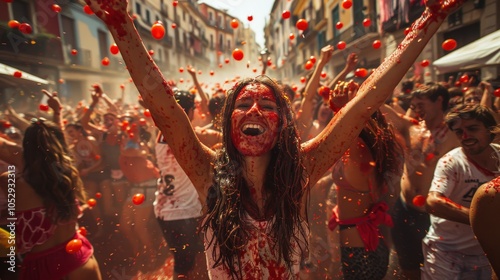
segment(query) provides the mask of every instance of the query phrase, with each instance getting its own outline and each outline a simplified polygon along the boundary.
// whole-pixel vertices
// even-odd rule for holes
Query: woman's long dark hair
[[[402,166],[402,161],[403,149],[396,139],[393,131],[380,111],[378,109],[367,122],[364,128],[360,133],[360,137],[368,147],[375,162],[376,186],[378,194],[383,194],[386,190],[386,174],[399,174]]]
[[[300,143],[290,107],[290,102],[279,85],[265,76],[259,76],[254,79],[250,78],[242,80],[229,90],[222,113],[223,147],[219,152],[217,161],[214,168],[214,181],[207,198],[208,209],[206,219],[201,228],[206,232],[210,228],[213,232],[213,237],[209,240],[210,244],[214,248],[212,257],[215,261],[215,266],[223,265],[231,274],[236,279],[242,278],[239,259],[240,253],[249,238],[251,226],[245,222],[247,213],[258,213],[258,208],[256,202],[252,200],[249,188],[243,177],[244,164],[243,157],[236,149],[231,139],[231,116],[233,112],[237,95],[246,85],[255,83],[263,84],[271,89],[275,95],[280,119],[280,130],[277,143],[272,150],[271,161],[267,167],[264,189],[268,197],[265,203],[265,212],[262,218],[269,221],[269,236],[275,242],[271,248],[277,252],[280,259],[284,261],[290,271],[293,264],[292,256],[298,252],[301,254],[305,251],[304,240],[307,240],[306,231],[301,225],[303,221],[301,217],[302,205],[303,198],[307,191],[304,170],[300,153]],[[298,244],[298,248],[293,247],[292,242]]]
[[[27,128],[23,141],[23,157],[24,163],[23,178],[35,191],[42,199],[47,212],[53,223],[61,223],[76,220],[79,214],[79,209],[76,201],[85,202],[85,195],[82,182],[74,165],[63,134],[60,128],[50,121],[38,120],[33,120],[33,124]]]

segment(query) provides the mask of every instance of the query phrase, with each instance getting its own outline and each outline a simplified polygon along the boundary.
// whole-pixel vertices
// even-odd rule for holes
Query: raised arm
[[[52,94],[46,90],[42,90],[42,91],[48,98],[47,103],[49,107],[53,110],[53,121],[58,127],[62,129],[61,117],[62,107],[61,103],[58,97],[57,96],[57,92],[53,92]]]
[[[11,122],[23,132],[30,126],[30,122],[25,119],[14,110],[10,104],[7,104],[6,106],[8,114],[6,114],[10,122]]]
[[[301,139],[305,140],[308,132],[309,132],[312,123],[313,111],[313,101],[317,96],[317,92],[321,73],[323,68],[330,60],[333,54],[334,49],[332,45],[327,45],[321,49],[321,55],[312,75],[307,84],[305,90],[305,95],[302,101],[300,111],[301,109],[301,114],[298,116],[297,121],[298,128],[301,135]]]
[[[392,124],[395,129],[399,132],[405,136],[410,126],[418,124],[418,120],[412,118],[403,114],[398,113],[398,112],[388,105],[387,104],[383,104],[380,108],[381,111],[384,115],[388,122]]]
[[[111,112],[118,114],[120,113],[120,111],[119,109],[113,101],[108,95],[103,92],[101,96],[103,100],[104,100],[108,107],[108,111]]]
[[[479,84],[479,88],[481,88],[483,92],[483,94],[481,98],[480,104],[489,108],[492,108],[492,99],[493,89],[490,83],[486,82],[487,81],[483,81]]]
[[[85,0],[98,17],[102,19],[107,26],[120,50],[128,70],[147,107],[151,113],[156,125],[161,131],[181,166],[185,171],[199,192],[204,190],[210,184],[212,175],[211,162],[215,156],[213,151],[201,144],[197,138],[184,111],[175,101],[171,87],[167,83],[160,70],[148,53],[135,27],[131,18],[127,13],[127,0]]]
[[[338,160],[361,130],[364,124],[370,117],[385,101],[413,63],[449,13],[456,10],[465,1],[452,0],[448,1],[427,1],[428,6],[420,18],[412,25],[411,30],[399,46],[375,71],[361,86],[356,97],[337,113],[325,129],[314,139],[303,144],[303,148],[306,155],[305,166],[310,177],[310,184],[314,184],[334,162]]]
[[[0,160],[2,160],[7,163],[16,166],[17,170],[23,170],[23,163],[22,154],[23,150],[22,147],[13,142],[10,141],[2,137],[0,137]]]
[[[99,102],[100,98],[102,94],[102,91],[99,85],[93,85],[94,89],[91,93],[91,97],[92,101],[90,105],[88,110],[86,110],[80,121],[83,128],[92,132],[93,135],[99,134],[104,132],[104,130],[103,130],[97,126],[91,123],[90,122],[90,118],[93,111]]]
[[[207,115],[209,114],[209,111],[208,106],[209,100],[208,96],[203,90],[197,78],[196,69],[192,67],[188,67],[187,69],[188,73],[192,76],[193,82],[199,95],[201,99],[200,108],[201,113]]]
[[[354,70],[358,62],[358,57],[356,53],[350,53],[348,57],[347,58],[346,64],[343,70],[332,80],[330,82],[328,85],[329,88],[334,89],[335,85],[340,81],[344,81],[346,78],[347,74]]]

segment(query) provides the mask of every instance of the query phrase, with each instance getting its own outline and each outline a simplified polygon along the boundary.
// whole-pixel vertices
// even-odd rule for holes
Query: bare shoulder
[[[491,221],[490,218],[496,219],[496,217],[488,214],[500,211],[500,177],[497,178],[480,186],[475,193],[471,203],[470,211],[471,210],[470,216],[473,227],[475,226],[477,227],[482,222]]]
[[[210,148],[211,148],[218,143],[222,142],[222,136],[221,132],[218,131],[210,128],[204,127],[195,127],[195,132],[200,141],[205,145]]]
[[[43,206],[43,201],[32,186],[27,183],[21,176],[10,176],[6,173],[0,175],[0,181],[1,187],[6,194],[10,193],[16,197],[16,210],[21,211],[35,207]],[[3,183],[5,179],[5,184]]]
[[[496,207],[500,207],[500,184],[498,184],[500,180],[498,178],[482,185],[478,188],[474,196],[474,201],[489,204],[495,204],[496,202]]]
[[[220,132],[215,130],[207,126],[203,127],[198,126],[194,128],[196,134],[199,135],[219,134],[220,134]]]

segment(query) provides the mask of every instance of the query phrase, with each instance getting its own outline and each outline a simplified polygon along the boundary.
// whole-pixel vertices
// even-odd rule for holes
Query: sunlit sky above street
[[[250,27],[256,33],[256,41],[262,48],[265,42],[263,30],[267,19],[269,21],[269,14],[274,1],[275,0],[202,0],[198,3],[206,3],[214,8],[223,9],[227,9],[227,13],[240,19],[245,25],[245,27]],[[252,15],[254,20],[248,21],[247,17]]]

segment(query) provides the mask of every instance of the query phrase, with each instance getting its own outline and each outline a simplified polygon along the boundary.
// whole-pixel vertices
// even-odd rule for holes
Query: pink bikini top
[[[339,220],[338,209],[336,205],[332,212],[332,216],[328,223],[329,229],[333,231],[339,225],[341,230],[343,226],[352,227],[356,227],[367,251],[374,251],[377,249],[379,242],[379,235],[380,237],[378,226],[382,224],[392,227],[393,223],[391,216],[387,212],[389,207],[386,202],[383,201],[375,202],[375,198],[372,192],[370,183],[370,190],[365,192],[360,191],[348,183],[344,178],[344,162],[341,158],[334,166],[333,172],[337,176],[334,176],[334,182],[338,188],[361,194],[369,194],[373,202],[368,214],[363,216],[344,220]]]
[[[382,201],[372,205],[367,215],[364,216],[343,220],[338,219],[338,206],[335,207],[332,212],[332,218],[329,220],[328,225],[329,229],[333,231],[338,225],[351,225],[356,227],[367,251],[374,251],[377,249],[379,242],[379,230],[378,225],[383,224],[392,227],[393,223],[391,216],[387,212],[389,207],[386,202]]]
[[[345,160],[343,156],[341,159],[340,159],[334,164],[332,172],[332,173],[336,175],[332,177],[333,181],[337,187],[342,189],[361,194],[370,194],[372,190],[366,191],[361,191],[352,186],[347,180],[345,180],[344,170]]]
[[[16,234],[16,244],[18,249],[18,253],[23,254],[30,252],[34,246],[43,244],[51,237],[52,237],[58,225],[54,225],[46,213],[46,209],[43,207],[38,207],[27,210],[16,212],[17,221]]]

